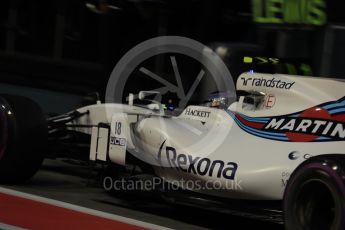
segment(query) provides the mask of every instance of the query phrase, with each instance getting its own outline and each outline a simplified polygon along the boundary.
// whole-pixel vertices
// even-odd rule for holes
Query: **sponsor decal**
[[[272,117],[248,117],[244,115],[230,111],[227,112],[235,121],[240,128],[253,135],[268,139],[280,141],[299,142],[315,142],[338,141],[345,141],[345,97],[340,100],[326,103],[316,106],[300,112],[282,116]]]
[[[187,108],[185,112],[185,115],[200,117],[205,118],[209,118],[211,112],[198,110],[194,110],[190,108]]]
[[[304,159],[308,159],[312,157],[312,155],[310,154],[304,154],[304,157],[303,155]]]
[[[177,153],[176,149],[170,146],[164,146],[166,141],[164,141],[161,145],[158,152],[158,159],[162,166],[162,154],[165,154],[166,160],[170,166],[178,171],[180,171],[197,175],[229,179],[230,180],[234,180],[238,166],[236,162],[225,162],[221,160],[212,160],[208,158],[204,157],[197,157],[187,154],[181,153]]]
[[[319,26],[326,24],[327,20],[326,4],[326,0],[300,0],[296,1],[286,0],[252,0],[253,20],[258,23],[287,24],[303,24]]]
[[[276,97],[274,95],[270,94],[266,96],[264,104],[265,108],[268,109],[272,108],[275,104],[276,100]]]
[[[126,144],[126,139],[124,138],[114,137],[110,137],[110,144],[114,145],[125,146]]]
[[[289,152],[288,158],[291,160],[295,160],[299,158],[300,157],[300,153],[298,151],[294,151],[290,153]]]
[[[291,174],[291,172],[287,171],[283,171],[281,175],[281,187],[285,188],[287,184]]]
[[[266,130],[275,130],[278,132],[285,132],[287,131],[295,133],[301,133],[314,134],[319,136],[323,136],[330,137],[338,139],[344,139],[345,135],[344,122],[339,122],[326,120],[314,119],[310,118],[306,119],[298,118],[272,118],[264,128]]]
[[[241,77],[242,82],[243,80],[243,85],[245,86],[249,86],[264,87],[271,88],[284,89],[288,90],[296,83],[294,82],[288,82],[278,79],[274,78],[270,79],[262,78],[249,78]]]

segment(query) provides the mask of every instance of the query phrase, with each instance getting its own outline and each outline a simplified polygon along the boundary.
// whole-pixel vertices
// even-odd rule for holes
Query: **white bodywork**
[[[237,90],[249,92],[249,96],[242,96],[226,110],[199,106],[189,106],[177,117],[161,116],[159,112],[135,106],[115,104],[97,104],[78,109],[79,112],[89,111],[89,114],[73,122],[75,124],[92,124],[95,128],[76,128],[77,131],[92,134],[90,160],[108,160],[125,166],[125,157],[129,152],[153,165],[156,175],[170,182],[181,179],[201,182],[204,185],[210,182],[220,184],[226,189],[200,190],[196,191],[224,197],[244,199],[281,200],[289,176],[297,166],[310,157],[325,154],[345,154],[345,117],[345,106],[341,100],[345,95],[345,83],[339,80],[285,75],[257,74],[244,73],[237,80]],[[109,125],[110,129],[99,126],[100,122]],[[120,131],[118,126],[121,122]]]

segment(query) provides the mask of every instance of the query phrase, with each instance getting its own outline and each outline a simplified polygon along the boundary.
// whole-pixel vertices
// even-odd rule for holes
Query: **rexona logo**
[[[209,118],[211,112],[206,111],[194,110],[190,108],[188,108],[187,110],[186,108],[185,115],[196,116],[196,117]]]
[[[243,80],[243,85],[246,86],[267,87],[270,88],[272,88],[284,89],[288,90],[296,83],[294,82],[288,82],[278,79],[274,78],[270,79],[260,78],[247,78],[241,77],[242,82]]]
[[[194,174],[196,175],[213,177],[229,179],[230,180],[234,180],[238,166],[236,162],[225,162],[221,160],[212,160],[208,158],[194,157],[188,154],[178,153],[175,148],[168,146],[164,148],[165,140],[161,145],[158,152],[158,158],[162,166],[162,154],[165,154],[167,161],[170,167],[175,168],[176,170]]]

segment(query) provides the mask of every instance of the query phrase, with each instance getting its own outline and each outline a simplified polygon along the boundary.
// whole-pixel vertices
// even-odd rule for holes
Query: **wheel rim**
[[[300,226],[304,229],[313,229],[317,230],[326,229],[334,229],[340,212],[338,212],[339,207],[339,203],[337,203],[335,198],[333,189],[326,183],[321,180],[316,179],[307,181],[302,185],[298,194],[295,206],[295,213]]]

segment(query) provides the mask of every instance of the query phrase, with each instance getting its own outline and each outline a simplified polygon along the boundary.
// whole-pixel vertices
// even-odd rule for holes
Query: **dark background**
[[[241,72],[252,70],[263,72],[298,74],[341,78],[345,76],[345,68],[343,54],[345,50],[345,17],[343,13],[341,0],[324,1],[320,0],[244,0],[238,1],[180,0],[170,1],[164,0],[2,0],[0,7],[0,82],[7,85],[27,86],[45,90],[68,93],[72,95],[84,95],[93,91],[99,91],[103,98],[109,76],[117,61],[133,46],[147,39],[163,35],[175,35],[189,37],[207,45],[217,51],[217,47],[226,47],[226,55],[222,55],[235,81]],[[253,16],[253,2],[264,5],[271,1],[276,8],[287,2],[325,3],[326,22],[319,25],[301,22],[285,23],[256,23]],[[254,64],[243,63],[243,56],[279,58],[279,64],[263,63],[259,59]],[[274,16],[283,17],[279,12]]]

